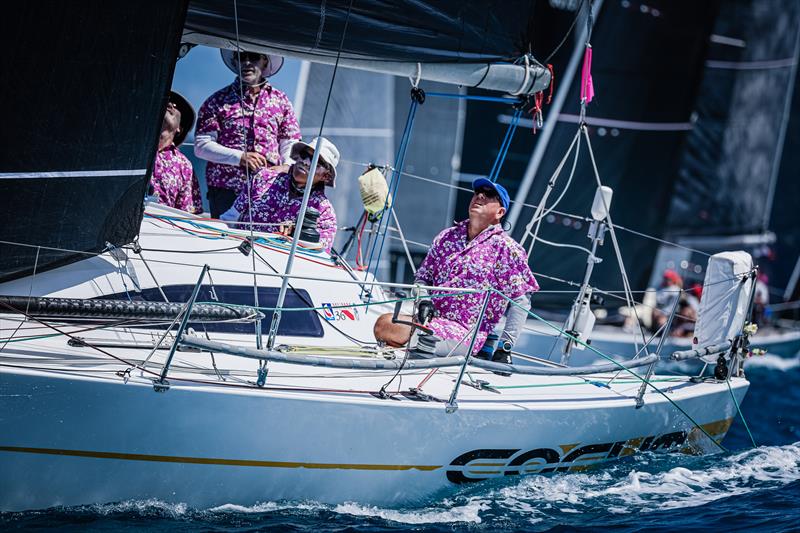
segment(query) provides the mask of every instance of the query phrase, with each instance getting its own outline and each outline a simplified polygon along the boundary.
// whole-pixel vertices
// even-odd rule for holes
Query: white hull
[[[455,413],[444,409],[460,369],[454,366],[431,371],[404,369],[386,390],[393,396],[384,400],[374,395],[394,376],[395,370],[357,370],[270,363],[265,388],[255,386],[258,361],[229,355],[177,351],[169,372],[170,390],[156,393],[152,384],[166,361],[167,350],[157,350],[145,365],[148,349],[128,345],[157,339],[162,330],[107,327],[81,333],[82,324],[66,323],[57,327],[105,348],[68,344],[66,337],[33,319],[20,323],[20,315],[0,315],[1,336],[18,335],[0,350],[0,511],[145,498],[155,498],[203,507],[232,502],[246,505],[260,501],[283,499],[384,504],[415,501],[464,482],[506,475],[547,472],[559,468],[579,468],[630,454],[639,448],[713,451],[716,447],[694,422],[720,442],[731,423],[748,386],[747,380],[737,376],[728,383],[711,380],[697,383],[680,376],[652,376],[663,394],[648,388],[642,408],[635,408],[641,381],[628,373],[575,376],[497,375],[471,366],[465,380],[484,380],[490,388],[461,385]],[[249,284],[254,277],[231,271],[252,269],[252,259],[235,250],[210,254],[175,254],[168,250],[208,248],[208,243],[152,219],[145,219],[140,240],[160,285],[195,284],[202,263],[212,263],[214,284]],[[75,297],[92,297],[134,289],[131,270],[104,255],[0,286],[0,294]],[[315,305],[360,303],[358,284],[335,286],[328,279],[351,280],[324,255],[298,260],[295,272],[308,278],[292,282],[309,293]],[[347,336],[368,339],[375,317],[391,308],[386,305],[352,308],[354,318],[337,317],[321,337],[278,337],[278,344],[303,344],[308,353],[330,353],[331,348],[347,344]],[[211,332],[213,340],[253,347],[253,335]],[[142,289],[153,288],[154,282],[133,253],[128,253]],[[286,256],[278,246],[259,250],[281,272]],[[430,398],[410,397],[409,388],[421,388]],[[258,284],[276,286],[280,279],[265,277]]]
[[[212,387],[174,386],[166,393],[155,393],[149,380],[79,379],[48,373],[2,373],[4,404],[0,469],[5,480],[0,489],[0,509],[11,510],[149,498],[204,507],[233,502],[248,505],[260,501],[284,499],[311,499],[324,502],[354,501],[379,504],[415,501],[454,485],[447,472],[477,480],[522,470],[540,471],[547,460],[537,453],[515,469],[508,466],[527,451],[542,449],[561,462],[569,452],[587,445],[607,445],[568,463],[582,466],[606,459],[614,442],[631,446],[614,451],[622,456],[632,452],[646,438],[693,430],[688,419],[655,393],[646,395],[646,406],[636,410],[632,396],[638,387],[628,382],[628,397],[611,398],[594,384],[574,385],[537,393],[465,391],[454,414],[446,414],[443,403],[379,399],[371,396],[246,390],[233,392]],[[736,412],[725,384],[681,384],[670,396],[715,437],[723,436]],[[738,378],[731,383],[740,403],[747,389],[747,381]],[[482,449],[466,466],[451,466],[458,456]],[[691,436],[707,451],[714,446],[695,429]],[[679,436],[655,445],[681,444],[685,437]],[[575,382],[575,378],[561,378],[562,383]]]

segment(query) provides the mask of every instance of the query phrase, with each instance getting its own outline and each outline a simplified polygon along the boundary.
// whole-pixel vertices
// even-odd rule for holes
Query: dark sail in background
[[[680,152],[691,125],[690,120],[702,72],[708,38],[716,12],[715,2],[629,2],[604,2],[593,30],[594,59],[592,72],[597,95],[588,110],[588,126],[602,181],[615,190],[611,209],[614,222],[652,235],[661,235],[678,166]],[[501,116],[512,114],[507,107],[469,102],[467,128],[461,171],[464,175],[487,173],[492,161],[476,156],[479,146],[496,146],[505,129]],[[570,86],[565,105],[558,117],[549,116],[545,107],[545,127],[556,127],[526,201],[537,204],[550,178],[576,132],[579,109],[579,74]],[[586,263],[586,253],[536,243],[531,262],[534,272],[574,281],[581,280]],[[572,185],[557,210],[588,217],[596,186],[584,143]],[[633,288],[646,285],[657,243],[619,231],[618,236]],[[514,196],[538,138],[520,127],[500,178]],[[587,224],[575,219],[554,215],[543,222],[540,237],[552,241],[587,246]],[[609,238],[599,254],[605,260],[594,268],[593,285],[614,291],[623,287]],[[536,24],[551,24],[560,29],[541,31],[562,36],[575,14],[545,5],[535,16]],[[569,40],[555,58],[556,89],[576,42]],[[563,302],[565,298],[541,293],[534,299],[537,306]],[[513,233],[518,239],[534,210],[525,208]],[[543,289],[568,290],[569,286],[540,277]],[[543,60],[555,44],[550,39],[534,54]],[[568,164],[550,201],[557,197],[565,184],[569,170]]]
[[[18,2],[6,8],[0,26],[3,52],[0,63],[4,78],[0,94],[4,109],[0,141],[0,241],[34,245],[26,247],[0,243],[0,281],[48,268],[86,257],[82,254],[52,250],[45,247],[99,253],[108,243],[118,246],[130,242],[139,231],[147,179],[155,151],[187,6],[183,3],[152,0],[120,2]]]
[[[740,0],[722,3],[716,23],[696,109],[696,121],[688,139],[669,213],[667,238],[713,254],[721,249],[742,248],[752,253],[761,270],[770,273],[770,286],[785,287],[798,254],[798,236],[796,216],[797,136],[790,123],[793,93],[796,89],[798,49],[800,45],[800,3],[775,0]],[[701,279],[705,258],[665,246],[659,254],[659,267],[683,268],[685,276]],[[780,240],[776,257],[773,230]]]

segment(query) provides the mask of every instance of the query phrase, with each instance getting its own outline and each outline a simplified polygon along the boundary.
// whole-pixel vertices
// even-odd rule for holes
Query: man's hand
[[[252,171],[258,170],[266,165],[267,163],[265,156],[256,152],[245,152],[242,156],[240,162],[240,166],[245,167]]]
[[[280,225],[277,233],[291,238],[293,235],[295,227],[295,223],[292,221],[283,221]]]
[[[284,173],[288,172],[289,168],[289,165],[280,165],[272,166],[268,167],[269,170],[278,173]]]

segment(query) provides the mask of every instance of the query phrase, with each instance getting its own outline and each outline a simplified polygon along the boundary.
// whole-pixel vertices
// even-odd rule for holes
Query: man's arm
[[[217,131],[200,134],[195,134],[195,139],[194,152],[197,157],[211,162],[235,166],[239,166],[244,155],[244,151],[226,147],[217,142]]]
[[[509,305],[504,329],[500,337],[500,347],[508,346],[513,348],[526,322],[531,302],[530,295],[526,293],[515,299]]]

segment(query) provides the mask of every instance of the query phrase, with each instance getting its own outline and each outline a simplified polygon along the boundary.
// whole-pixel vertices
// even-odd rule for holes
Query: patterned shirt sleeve
[[[191,188],[192,206],[192,213],[197,214],[201,214],[203,211],[203,206],[202,202],[200,186],[199,181],[193,170],[192,172]]]
[[[277,139],[278,146],[282,140],[301,140],[301,135],[300,128],[290,100],[285,95],[283,104],[284,110],[284,116],[279,128]]]
[[[281,173],[270,168],[263,168],[250,178],[252,185],[249,195],[254,201],[262,196],[269,188],[274,181],[275,177]],[[233,206],[243,219],[248,210],[248,189],[246,184],[242,189],[234,202]]]
[[[217,103],[218,95],[214,94],[205,101],[200,108],[195,130],[195,134],[206,134],[215,133],[220,134],[221,126],[217,116],[218,107]]]
[[[330,201],[326,199],[319,205],[320,215],[317,221],[317,229],[320,235],[320,242],[324,245],[324,249],[328,252],[331,250],[337,230],[337,219],[332,205]]]
[[[524,249],[508,236],[503,250],[498,256],[498,260],[495,268],[497,285],[495,288],[511,299],[515,299],[527,293],[538,291],[539,286],[530,269]]]
[[[444,238],[445,234],[448,230],[446,229],[438,234],[434,239],[430,248],[424,259],[417,270],[415,278],[415,282],[419,284],[434,285],[435,273],[436,268],[440,261],[440,248],[441,242]]]

